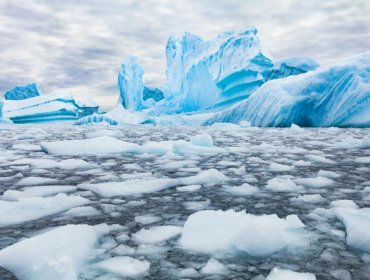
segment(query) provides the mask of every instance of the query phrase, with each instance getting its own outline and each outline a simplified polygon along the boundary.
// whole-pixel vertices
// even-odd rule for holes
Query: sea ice
[[[144,243],[155,244],[166,241],[167,240],[175,237],[181,233],[182,232],[182,228],[177,226],[157,226],[147,229],[142,229],[138,232],[133,235],[133,240],[134,240],[139,243]]]
[[[95,264],[95,268],[96,267],[107,272],[109,272],[124,278],[129,277],[135,277],[142,276],[148,272],[150,267],[149,261],[136,259],[128,256],[118,256],[120,257],[115,257],[104,260]]]
[[[88,199],[77,196],[68,195],[61,193],[53,197],[47,197],[45,198],[39,197],[21,198],[17,201],[8,201],[0,200],[0,227],[16,224],[38,219],[43,217],[65,211],[71,208],[84,205],[90,203]]]
[[[110,233],[108,228],[105,224],[93,226],[85,225],[66,225],[28,239],[23,240],[0,251],[0,265],[13,273],[20,280],[32,280],[51,279],[55,280],[78,279],[81,268],[93,255],[93,249],[98,240],[104,235]]]
[[[316,280],[316,276],[314,274],[308,273],[300,273],[289,270],[286,270],[275,267],[270,273],[267,277],[266,280]]]
[[[295,214],[288,216],[284,219],[280,219],[277,215],[267,215],[257,216],[243,212],[245,211],[236,212],[232,210],[224,211],[205,210],[197,212],[189,216],[184,226],[180,241],[180,245],[185,249],[198,252],[223,255],[223,254],[244,252],[252,256],[267,256],[279,251],[287,247],[293,247],[303,243],[300,239],[304,225]]]

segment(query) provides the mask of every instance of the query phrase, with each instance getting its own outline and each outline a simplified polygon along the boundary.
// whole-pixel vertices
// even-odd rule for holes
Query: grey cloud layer
[[[252,25],[258,26],[263,44],[277,59],[290,56],[310,56],[325,64],[370,49],[370,2],[366,0],[314,0],[310,1],[292,0],[262,0],[256,1],[244,0],[175,0],[147,0],[143,1],[119,0],[87,0],[83,1],[71,0],[27,0],[21,1],[3,0],[0,4],[0,92],[4,91],[16,85],[35,81],[40,83],[45,92],[66,91],[78,96],[97,96],[99,102],[106,106],[118,91],[116,87],[116,78],[121,62],[130,55],[137,55],[145,70],[145,79],[148,84],[162,85],[165,75],[165,44],[169,34],[186,31],[198,34],[208,39],[226,30],[240,30]]]

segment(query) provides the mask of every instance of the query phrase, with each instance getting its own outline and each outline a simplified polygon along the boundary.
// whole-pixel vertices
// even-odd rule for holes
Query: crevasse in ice
[[[370,127],[370,51],[336,64],[297,76],[292,76],[267,82],[247,99],[227,109],[208,120],[206,124],[217,122],[227,122],[238,123],[242,121],[249,121],[253,126],[272,127],[290,127],[293,123],[300,126],[313,127]]]

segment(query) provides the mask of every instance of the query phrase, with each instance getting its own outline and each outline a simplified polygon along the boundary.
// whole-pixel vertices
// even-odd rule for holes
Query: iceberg
[[[143,77],[144,72],[142,67],[137,63],[137,57],[129,57],[125,63],[121,67],[118,77],[118,85],[120,92],[119,102],[125,109],[129,109],[135,111],[139,111],[144,108],[143,101],[143,94],[144,90]]]
[[[4,96],[6,100],[22,100],[42,95],[39,86],[35,83],[34,83],[26,85],[22,86],[17,86],[10,90],[4,93]]]
[[[303,74],[267,82],[247,99],[217,114],[204,123],[211,124],[215,122],[224,122],[239,123],[243,121],[249,121],[253,126],[268,127],[289,127],[293,124],[303,127],[370,127],[370,51],[336,64]]]
[[[98,105],[89,99],[81,100],[77,100],[66,94],[55,94],[51,95],[42,95],[21,100],[3,100],[3,117],[8,118],[16,124],[27,123],[37,123],[57,121],[75,121],[82,117],[96,113],[98,113],[99,109]]]
[[[263,73],[273,66],[272,59],[268,52],[263,49],[257,35],[257,29],[253,27],[241,33],[227,32],[220,35],[215,39],[207,41],[198,36],[188,33],[184,33],[177,36],[171,36],[168,40],[166,48],[167,68],[167,80],[164,88],[165,98],[158,107],[160,113],[177,113],[203,111],[226,106],[246,98],[260,86],[264,83]]]

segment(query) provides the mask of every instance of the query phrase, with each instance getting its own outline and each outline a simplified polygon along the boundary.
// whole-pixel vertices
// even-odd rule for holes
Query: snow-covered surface
[[[342,127],[370,127],[370,106],[369,99],[370,85],[368,81],[370,76],[368,69],[370,65],[370,53],[368,52],[336,64],[303,74],[282,79],[277,79],[266,83],[247,99],[224,111],[206,123],[219,122],[227,122],[238,123],[242,121],[249,121],[253,126],[272,127],[290,127],[293,123],[300,126],[321,127],[337,126]]]
[[[4,259],[21,272],[38,267],[65,272],[74,267],[79,279],[121,279],[137,266],[138,279],[216,278],[265,279],[276,266],[280,270],[313,274],[320,279],[370,279],[367,226],[370,190],[369,164],[365,159],[370,157],[368,146],[369,131],[365,129],[340,129],[272,128],[264,129],[238,125],[218,124],[211,127],[187,126],[116,126],[100,125],[84,126],[62,125],[27,125],[17,126],[4,124],[0,129],[0,178],[0,204],[6,206],[0,210],[0,250],[4,249],[68,225],[73,236],[86,236],[90,226],[80,230],[78,225],[89,224],[95,232],[95,225],[108,224],[109,232],[105,230],[89,248],[89,253],[77,260],[72,250],[54,254],[56,245],[63,244],[63,248],[70,248],[68,233],[59,238],[53,237],[35,242],[33,249],[12,250],[1,258],[0,279],[14,279],[9,266],[5,266]],[[40,143],[61,141],[65,148],[69,144],[65,140],[84,140],[106,136],[141,147],[150,142],[153,148],[168,141],[182,140],[193,146],[191,141],[203,149],[212,144],[223,153],[178,153],[171,149],[161,153],[116,153],[102,154],[86,153],[73,155],[45,154],[39,147]],[[228,219],[206,236],[206,240],[213,239],[214,233],[249,232],[238,239],[230,238],[239,248],[232,247],[231,252],[204,253],[206,242],[196,244],[199,251],[189,250],[181,246],[181,239],[186,231],[189,217],[200,211],[225,212],[229,210],[239,216],[234,231],[225,231],[234,218]],[[172,186],[151,192],[143,192],[143,188],[152,188],[151,183],[168,179]],[[298,217],[306,227],[287,227],[286,217]],[[276,177],[280,179],[273,189],[268,188],[268,182]],[[105,195],[104,188],[109,192],[112,185],[116,195]],[[84,240],[71,247],[81,250]],[[217,240],[211,246],[220,246],[225,243]],[[49,262],[38,255],[44,255],[55,261]],[[118,193],[121,187],[131,193]],[[244,221],[255,226],[244,228]],[[264,256],[249,256],[264,251]],[[36,249],[46,248],[39,254]],[[208,219],[204,226],[213,221]],[[277,191],[277,186],[285,191]],[[253,242],[262,239],[266,242]],[[100,147],[91,146],[98,151]]]

